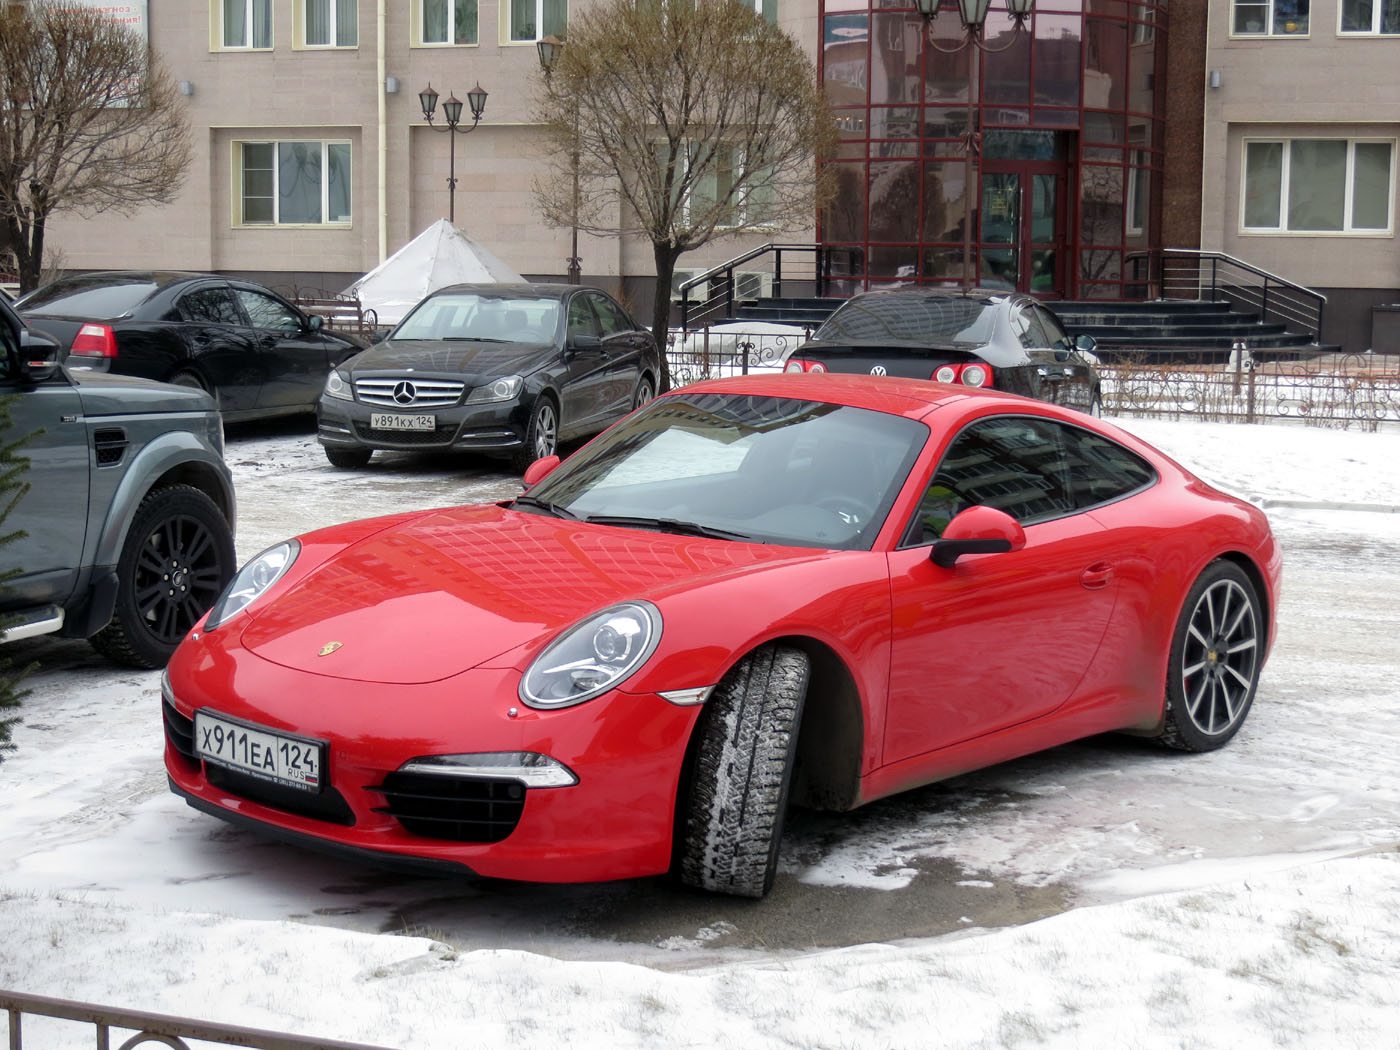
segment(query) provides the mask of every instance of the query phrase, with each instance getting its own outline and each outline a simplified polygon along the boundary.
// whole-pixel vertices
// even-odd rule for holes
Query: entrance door
[[[1064,178],[1062,166],[1055,161],[985,160],[981,172],[980,249],[982,286],[1009,288],[1051,298],[1063,295],[1064,233]]]

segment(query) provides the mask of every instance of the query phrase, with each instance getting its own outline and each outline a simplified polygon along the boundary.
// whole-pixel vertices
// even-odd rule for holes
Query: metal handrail
[[[791,244],[770,242],[742,253],[684,281],[677,288],[680,294],[680,327],[683,332],[692,331],[692,313],[698,311],[708,315],[721,311],[725,317],[733,317],[735,304],[735,271],[745,263],[765,255],[773,256],[773,296],[781,298],[784,277],[783,254],[811,255],[813,259],[810,270],[801,277],[794,277],[789,267],[788,280],[811,280],[817,296],[824,296],[832,273],[833,260],[843,254],[856,261],[861,255],[860,248],[814,244]],[[693,300],[690,293],[696,288],[709,285],[719,279],[723,290],[721,296],[710,296],[704,300]]]
[[[117,1009],[71,1000],[0,990],[0,1010],[7,1010],[9,1025],[9,1050],[23,1050],[21,1016],[26,1014],[94,1024],[97,1050],[110,1050],[110,1029],[133,1030],[135,1034],[120,1044],[119,1050],[129,1050],[144,1043],[153,1043],[180,1050],[190,1050],[187,1039],[197,1040],[260,1050],[389,1050],[381,1046],[302,1036],[235,1025],[228,1025],[143,1011]]]
[[[1240,305],[1259,314],[1261,324],[1273,318],[1288,326],[1299,325],[1317,344],[1320,340],[1327,295],[1222,252],[1196,249],[1164,248],[1146,253],[1131,253],[1130,263],[1146,257],[1149,268],[1149,281],[1161,298],[1190,298],[1227,303],[1232,309]],[[1187,295],[1171,294],[1184,289]]]

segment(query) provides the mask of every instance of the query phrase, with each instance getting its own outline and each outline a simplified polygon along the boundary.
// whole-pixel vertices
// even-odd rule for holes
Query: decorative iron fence
[[[673,329],[668,340],[667,355],[673,387],[708,379],[760,371],[780,371],[787,353],[809,337],[811,329],[801,326],[766,325],[737,323],[717,325],[685,333]]]
[[[1327,428],[1376,430],[1400,422],[1400,354],[1269,350],[1264,358],[1238,349],[1225,362],[1209,361],[1209,355],[1172,354],[1168,359],[1157,353],[1119,353],[1100,366],[1105,413],[1113,415],[1257,423],[1288,421]]]
[[[154,1044],[181,1050],[191,1050],[187,1039],[247,1048],[251,1050],[387,1050],[379,1046],[300,1036],[240,1026],[220,1024],[148,1012],[116,1009],[70,1000],[0,990],[0,1010],[8,1011],[9,1050],[23,1050],[22,1020],[26,1016],[37,1016],[93,1025],[96,1050],[110,1050],[114,1031],[134,1033],[119,1044],[118,1050],[127,1050],[145,1044]]]

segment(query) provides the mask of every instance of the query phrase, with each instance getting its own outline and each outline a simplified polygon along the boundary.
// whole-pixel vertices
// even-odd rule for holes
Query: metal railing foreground
[[[381,1046],[302,1036],[234,1025],[227,1025],[150,1012],[110,1008],[82,1002],[0,990],[0,1009],[8,1013],[9,1050],[23,1050],[23,1019],[26,1015],[43,1017],[94,1025],[95,1050],[111,1050],[114,1033],[134,1032],[118,1045],[117,1050],[129,1050],[140,1045],[155,1044],[181,1050],[190,1050],[189,1040],[247,1048],[251,1050],[389,1050]]]

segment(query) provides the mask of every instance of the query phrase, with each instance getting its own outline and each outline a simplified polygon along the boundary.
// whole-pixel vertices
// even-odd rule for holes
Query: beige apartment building
[[[1400,127],[1400,0],[1213,0],[1208,13],[1202,178],[1201,247],[1225,252],[1328,295],[1323,339],[1354,350],[1370,347],[1377,305],[1400,302],[1400,244],[1397,240],[1397,145]]]
[[[64,269],[171,268],[245,274],[286,290],[339,291],[436,220],[449,217],[448,171],[455,166],[455,223],[462,231],[528,278],[563,278],[570,252],[570,230],[545,226],[538,217],[531,186],[543,139],[532,117],[535,85],[541,75],[536,40],[544,35],[566,36],[568,14],[586,9],[591,0],[83,0],[120,15],[146,33],[185,96],[194,143],[194,158],[186,180],[165,203],[129,215],[56,216],[48,234],[56,265]],[[651,245],[634,239],[580,237],[583,280],[627,293],[625,278],[642,289],[653,272]],[[476,84],[489,92],[481,122],[470,134],[451,136],[425,123],[418,93],[429,85],[440,94],[436,123],[441,129],[443,104],[451,95],[464,102]],[[742,0],[815,48],[816,0]],[[731,241],[684,259],[686,266],[723,260],[740,249]],[[785,233],[810,242],[812,229]],[[462,127],[471,125],[470,109],[464,105]]]

